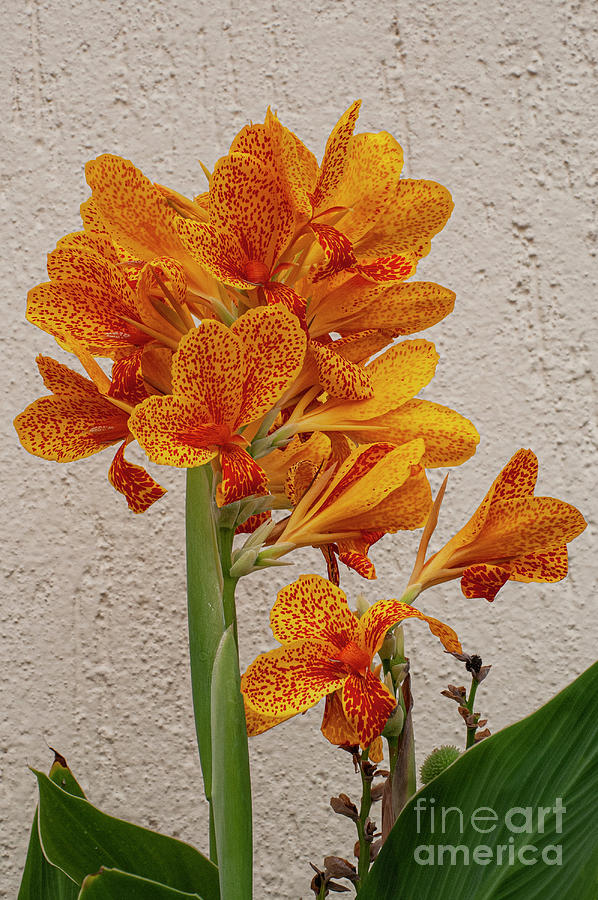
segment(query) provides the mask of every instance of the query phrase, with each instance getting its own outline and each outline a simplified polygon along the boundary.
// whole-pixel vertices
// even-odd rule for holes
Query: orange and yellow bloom
[[[425,621],[447,650],[461,652],[460,642],[452,628],[398,600],[382,600],[370,607],[361,620],[350,610],[344,593],[325,579],[314,575],[304,576],[280,591],[270,616],[273,634],[282,646],[257,657],[242,677],[241,686],[246,705],[261,716],[284,718],[306,711],[324,697],[336,691],[341,691],[342,711],[362,746],[369,746],[381,733],[396,704],[394,696],[372,671],[372,662],[390,628],[407,618],[417,618]]]
[[[586,523],[580,512],[568,503],[554,498],[533,496],[539,468],[537,458],[531,450],[520,449],[496,478],[482,502],[467,524],[411,578],[426,587],[460,577],[462,590],[466,597],[482,597],[492,602],[502,586],[509,580],[525,582],[554,582],[565,578],[568,569],[567,544],[585,529]]]
[[[244,427],[264,416],[276,403],[300,370],[305,352],[305,335],[296,318],[281,305],[250,310],[229,328],[217,321],[205,321],[182,339],[172,363],[172,394],[167,396],[151,396],[134,410],[129,427],[152,461],[178,467],[196,467],[219,457],[222,474],[217,497],[220,506],[256,494],[267,493],[268,480],[265,472],[245,449],[248,443],[242,432]]]

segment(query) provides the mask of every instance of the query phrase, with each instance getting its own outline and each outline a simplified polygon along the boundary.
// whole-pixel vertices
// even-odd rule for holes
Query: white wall
[[[502,3],[367,0],[176,2],[11,0],[12,38],[3,40],[2,120],[7,152],[2,179],[3,404],[4,594],[1,609],[3,647],[0,758],[4,798],[0,897],[15,897],[35,800],[34,781],[26,766],[49,767],[48,742],[65,754],[92,800],[104,809],[205,846],[206,820],[191,714],[186,652],[183,526],[184,477],[173,470],[159,472],[170,493],[144,516],[134,517],[106,481],[106,455],[65,467],[35,459],[19,446],[9,420],[43,391],[34,363],[36,352],[55,353],[53,340],[24,321],[26,291],[45,278],[45,256],[61,235],[78,228],[78,205],[87,195],[82,165],[105,150],[133,159],[152,179],[190,193],[204,188],[198,157],[211,166],[245,122],[262,118],[268,104],[320,154],[334,121],[356,96],[364,98],[360,129],[391,131],[405,147],[407,175],[439,180],[452,190],[457,209],[417,274],[450,286],[458,295],[455,313],[430,333],[442,355],[437,377],[426,394],[471,416],[483,436],[477,457],[452,475],[439,532],[446,537],[463,522],[501,466],[518,446],[532,446],[541,460],[539,492],[573,501],[590,520],[596,509],[595,313],[596,47],[591,1],[508,0]],[[469,650],[477,650],[494,669],[477,696],[493,731],[532,711],[594,660],[596,555],[592,527],[572,546],[570,578],[557,586],[507,585],[494,604],[463,599],[456,584],[426,593],[424,610],[450,622]],[[349,758],[319,737],[319,710],[252,741],[258,867],[255,897],[308,898],[309,862],[335,852],[349,857],[354,839],[350,822],[333,815],[327,799],[340,790],[359,793]],[[418,751],[461,738],[455,706],[438,695],[448,681],[462,681],[459,665],[441,654],[425,628],[407,624],[414,669]],[[239,596],[244,662],[273,645],[266,622],[277,588],[302,572],[323,571],[320,557],[307,551],[294,568],[245,579]],[[386,537],[372,552],[381,577],[371,585],[349,575],[343,584],[352,596],[363,590],[370,599],[398,594],[411,565],[415,540]]]

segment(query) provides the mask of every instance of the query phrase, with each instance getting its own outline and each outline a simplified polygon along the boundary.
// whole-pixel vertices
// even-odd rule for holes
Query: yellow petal
[[[320,641],[341,649],[359,634],[358,620],[349,608],[344,592],[326,579],[316,575],[305,575],[279,592],[270,616],[270,622],[274,636],[282,644],[303,640],[308,641]]]

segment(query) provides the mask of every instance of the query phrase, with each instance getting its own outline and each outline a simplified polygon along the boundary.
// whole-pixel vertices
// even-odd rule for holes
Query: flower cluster
[[[26,317],[77,359],[88,377],[50,358],[38,357],[39,371],[50,394],[33,402],[14,422],[25,449],[45,459],[68,463],[117,446],[108,477],[134,512],[145,512],[165,491],[144,468],[125,459],[124,450],[135,440],[153,463],[183,468],[210,466],[216,507],[227,510],[237,534],[247,534],[232,556],[232,578],[275,563],[296,547],[315,546],[324,553],[330,581],[309,575],[282,591],[272,612],[272,631],[283,647],[257,658],[242,680],[250,731],[256,734],[328,697],[323,731],[336,743],[373,744],[397,702],[373,663],[388,630],[409,616],[424,619],[449,651],[462,651],[455,633],[409,605],[424,587],[461,576],[465,595],[492,598],[506,580],[556,580],[566,574],[566,545],[584,526],[579,513],[561,502],[532,497],[536,470],[534,454],[522,450],[501,474],[472,520],[435,557],[424,559],[436,511],[426,470],[460,465],[474,454],[479,438],[475,426],[458,412],[417,395],[433,378],[439,357],[432,342],[415,335],[444,319],[453,310],[454,293],[436,283],[413,280],[418,264],[452,212],[449,192],[436,182],[401,177],[403,150],[389,133],[354,133],[360,104],[356,101],[330,132],[322,162],[269,110],[263,123],[245,126],[208,176],[207,189],[191,199],[149,180],[130,162],[114,155],[101,155],[85,167],[92,196],[81,206],[82,230],[65,236],[48,256],[48,281],[29,291]],[[379,601],[358,621],[338,588],[338,560],[370,579],[376,576],[369,549],[384,534],[425,527],[426,542],[412,575],[410,601]]]

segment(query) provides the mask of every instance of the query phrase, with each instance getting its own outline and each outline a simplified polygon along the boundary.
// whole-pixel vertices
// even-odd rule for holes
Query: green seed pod
[[[420,771],[421,780],[423,784],[427,784],[433,779],[439,775],[461,755],[459,749],[453,745],[445,745],[433,751],[427,758],[423,764]]]

